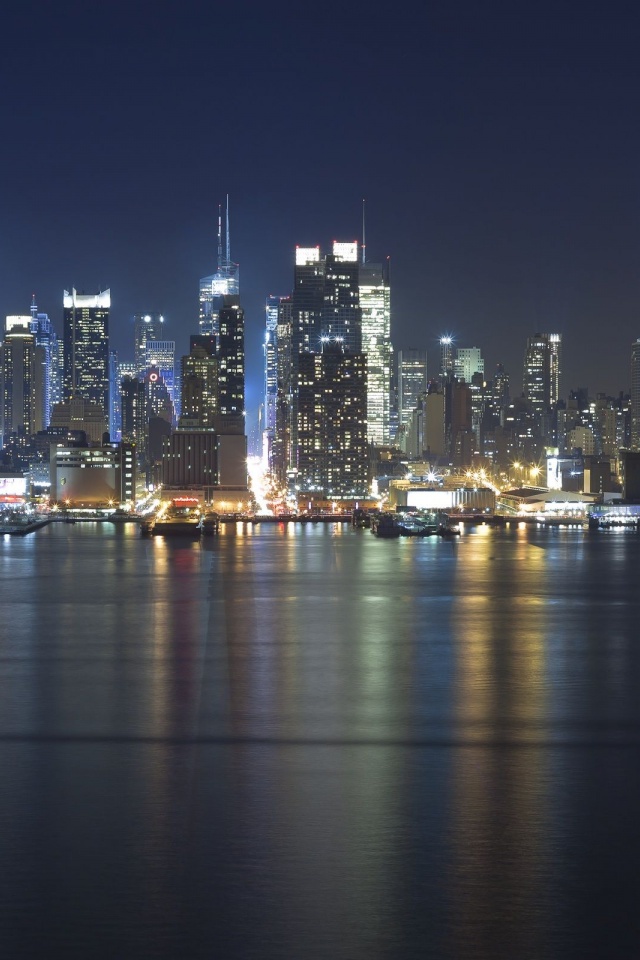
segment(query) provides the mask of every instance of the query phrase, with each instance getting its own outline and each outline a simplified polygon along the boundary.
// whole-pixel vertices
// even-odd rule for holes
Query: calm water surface
[[[438,539],[387,541],[341,527],[226,528],[219,538],[202,543],[141,539],[134,527],[52,525],[26,538],[0,538],[0,936],[7,958],[52,957],[397,960],[408,958],[545,958],[640,958],[640,536],[626,532],[476,528],[452,544]]]

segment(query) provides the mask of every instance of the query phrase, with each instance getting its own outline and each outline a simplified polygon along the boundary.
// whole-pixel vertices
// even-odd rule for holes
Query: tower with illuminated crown
[[[199,334],[219,337],[219,315],[224,303],[223,298],[230,296],[239,297],[239,265],[231,260],[229,218],[229,199],[227,194],[226,203],[225,230],[225,247],[223,256],[222,211],[220,205],[218,212],[218,228],[217,269],[215,273],[200,280],[199,295]]]

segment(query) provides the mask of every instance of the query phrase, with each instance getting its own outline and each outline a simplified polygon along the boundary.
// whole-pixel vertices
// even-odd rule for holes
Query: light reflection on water
[[[379,541],[367,532],[321,525],[226,526],[222,536],[201,543],[139,539],[132,528],[58,526],[0,543],[3,630],[0,646],[0,745],[5,773],[0,784],[0,897],[10,955],[282,957],[574,957],[639,955],[636,811],[640,800],[638,598],[636,586],[640,538],[567,530],[465,528],[459,540]]]

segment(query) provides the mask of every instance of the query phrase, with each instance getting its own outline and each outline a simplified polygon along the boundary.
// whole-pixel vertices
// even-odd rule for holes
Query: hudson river
[[[640,536],[631,532],[475,528],[456,540],[384,540],[344,527],[230,527],[204,543],[141,538],[135,527],[56,524],[25,537],[0,538],[0,941],[7,960],[26,958],[369,960],[423,958],[507,960],[637,960],[640,947]]]

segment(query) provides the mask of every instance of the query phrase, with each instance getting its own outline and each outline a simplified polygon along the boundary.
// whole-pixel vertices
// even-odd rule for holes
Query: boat
[[[372,521],[371,531],[378,537],[383,538],[398,538],[401,534],[400,526],[396,518],[393,514],[382,514]]]

